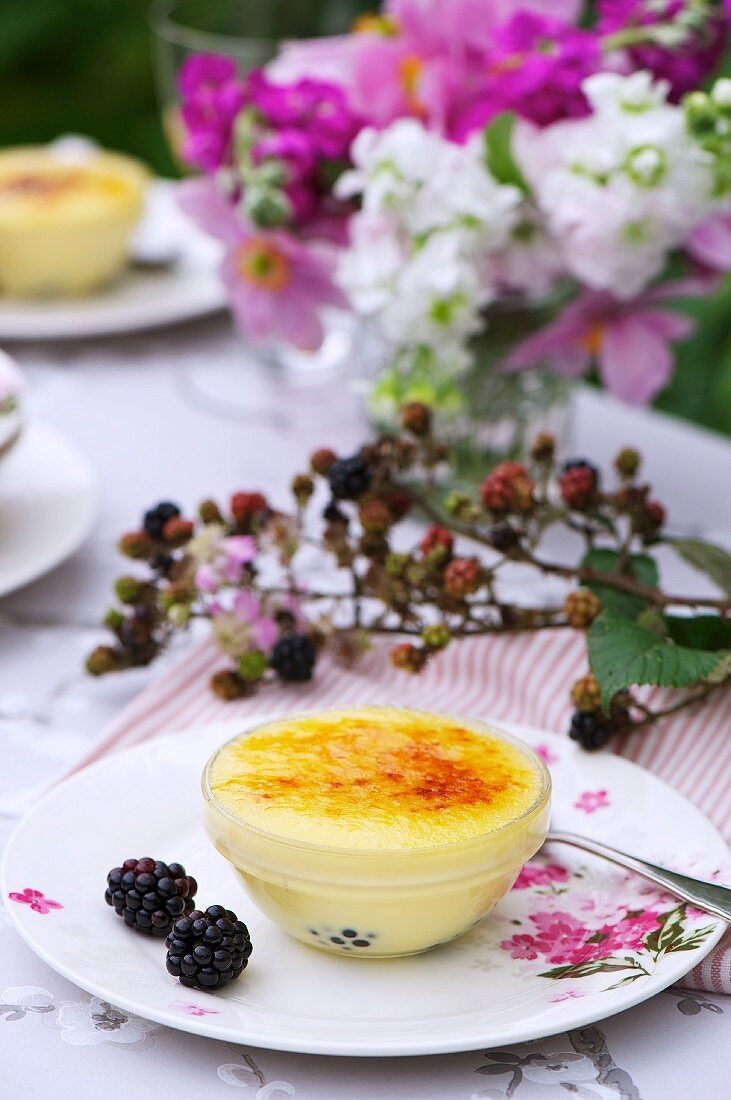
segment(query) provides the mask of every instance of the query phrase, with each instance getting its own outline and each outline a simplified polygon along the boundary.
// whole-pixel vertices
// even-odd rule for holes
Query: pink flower
[[[552,996],[548,998],[549,1002],[550,1003],[558,1004],[571,999],[577,999],[585,996],[585,993],[575,990],[568,990]]]
[[[595,360],[605,385],[616,396],[630,404],[646,404],[667,384],[672,371],[673,357],[670,345],[672,341],[686,338],[694,329],[691,319],[658,307],[665,299],[694,292],[690,282],[686,280],[651,289],[628,302],[619,301],[605,291],[586,291],[565,307],[557,319],[518,345],[503,363],[506,370],[519,370],[545,361],[558,373],[573,378],[583,375]]]
[[[581,794],[577,801],[573,804],[574,808],[590,814],[599,809],[609,807],[611,804],[606,790],[602,789],[597,791],[586,791]]]
[[[517,934],[508,939],[500,942],[500,947],[510,952],[512,958],[534,960],[538,957],[538,953],[534,937],[528,934]]]
[[[717,215],[708,219],[695,228],[690,237],[686,242],[686,248],[695,261],[714,271],[724,272],[731,269],[731,217],[727,215]]]
[[[512,889],[527,889],[534,886],[542,886],[557,882],[567,882],[571,876],[568,869],[557,864],[547,864],[543,865],[528,863],[522,869]]]
[[[535,746],[534,750],[544,763],[548,766],[556,763],[559,759],[558,755],[552,750],[550,746],[544,743]]]
[[[186,134],[181,156],[184,160],[208,172],[215,171],[228,159],[235,119],[244,103],[245,95],[243,83],[237,78],[235,62],[227,57],[209,54],[197,54],[189,57],[181,67],[178,77],[178,84],[181,96],[181,114]]]
[[[244,566],[254,560],[256,553],[256,544],[252,536],[233,536],[221,539],[217,546],[217,551],[211,560],[200,565],[196,573],[195,580],[197,588],[206,593],[215,594],[223,584],[236,584],[241,580]]]
[[[629,913],[619,922],[602,926],[599,930],[599,934],[608,936],[607,942],[611,942],[613,952],[621,950],[638,950],[642,948],[646,937],[660,926],[659,915],[655,910],[634,912],[631,916]]]
[[[304,242],[283,231],[259,231],[239,217],[211,180],[194,179],[185,181],[178,186],[179,201],[183,209],[202,229],[225,243],[227,250],[222,267],[222,273],[238,325],[253,341],[280,340],[311,351],[321,344],[324,333],[318,312],[323,305],[345,306],[345,298],[333,281],[336,259],[334,248],[323,242]]]
[[[268,649],[273,645],[278,633],[276,621],[263,614],[260,603],[253,594],[246,590],[241,590],[237,594],[233,602],[232,612],[241,621],[249,624],[251,641],[258,648],[264,650]]]
[[[46,914],[52,910],[63,908],[63,905],[59,902],[46,897],[43,892],[29,888],[25,888],[22,892],[10,892],[9,897],[12,901],[22,904],[27,904],[31,910],[40,914]]]
[[[218,1014],[218,1010],[204,1008],[193,1003],[175,1002],[169,1006],[174,1010],[182,1012],[192,1016],[201,1017],[211,1014]]]
[[[455,136],[462,140],[472,132],[482,127],[501,111],[511,110],[540,126],[546,126],[561,119],[579,117],[588,113],[588,104],[581,87],[583,81],[599,69],[602,61],[599,40],[594,34],[556,19],[521,10],[495,31],[492,44],[484,56],[485,82],[480,94],[461,116],[455,130]]]
[[[703,24],[687,30],[687,39],[683,45],[670,48],[650,43],[636,45],[623,50],[628,68],[650,70],[656,78],[667,80],[671,88],[671,100],[676,101],[685,93],[698,87],[710,73],[716,69],[723,51],[728,25],[728,13],[725,18],[718,14],[715,18],[703,17]],[[687,16],[693,4],[687,0],[665,0],[659,4],[656,0],[598,0],[598,32],[603,35],[610,35],[627,30],[661,24],[680,27],[679,17]]]

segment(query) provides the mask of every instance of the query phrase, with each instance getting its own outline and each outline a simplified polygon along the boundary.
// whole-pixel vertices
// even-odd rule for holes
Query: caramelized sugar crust
[[[527,810],[537,797],[542,782],[536,768],[520,749],[496,736],[480,734],[452,719],[389,708],[365,708],[358,710],[323,713],[278,723],[224,746],[211,771],[211,787],[218,802],[252,824],[279,834],[311,841],[367,847],[411,847],[463,839],[501,826]]]

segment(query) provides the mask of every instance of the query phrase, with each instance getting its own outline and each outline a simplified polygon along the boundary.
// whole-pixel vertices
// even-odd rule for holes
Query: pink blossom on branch
[[[240,216],[212,181],[203,179],[186,180],[178,186],[178,197],[181,207],[201,229],[222,241],[226,247],[222,268],[223,279],[228,289],[232,308],[239,327],[254,341],[282,340],[305,350],[313,350],[320,346],[323,338],[323,328],[318,311],[325,305],[345,307],[345,298],[333,280],[336,259],[334,247],[324,242],[305,242],[282,230],[258,230]]]

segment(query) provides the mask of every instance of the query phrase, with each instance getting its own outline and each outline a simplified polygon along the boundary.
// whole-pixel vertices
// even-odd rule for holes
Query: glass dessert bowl
[[[53,297],[85,294],[112,279],[125,265],[130,237],[142,213],[148,174],[143,165],[129,156],[104,152],[87,143],[63,141],[51,145],[10,149],[0,152],[0,292],[17,297]]]
[[[541,847],[549,824],[551,780],[543,762],[523,743],[476,720],[395,708],[363,707],[289,716],[257,727],[223,744],[206,764],[202,780],[206,830],[215,847],[231,863],[258,906],[284,930],[305,943],[352,957],[384,957],[418,953],[454,939],[479,922],[511,887],[524,863]]]

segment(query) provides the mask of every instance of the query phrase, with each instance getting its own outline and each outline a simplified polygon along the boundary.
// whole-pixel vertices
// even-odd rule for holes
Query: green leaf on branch
[[[620,590],[597,581],[589,581],[584,584],[600,598],[603,608],[610,608],[629,619],[636,619],[647,605],[641,597]],[[651,556],[644,554],[635,554],[628,557],[624,569],[625,575],[648,587],[657,587],[660,579],[657,564]],[[619,552],[608,548],[594,548],[586,554],[579,565],[598,573],[615,573],[620,559]]]
[[[672,539],[668,544],[690,565],[707,576],[727,595],[731,595],[731,555],[725,549],[697,539]]]
[[[602,705],[606,711],[616,693],[632,686],[650,684],[674,688],[690,687],[701,681],[717,682],[724,678],[731,664],[731,653],[727,650],[702,650],[679,645],[629,620],[611,608],[604,609],[591,626],[588,633],[589,665],[601,688]]]
[[[513,155],[512,148],[512,139],[516,116],[511,112],[502,112],[495,117],[485,131],[485,152],[487,165],[491,173],[499,183],[513,185],[527,195],[531,190]]]

